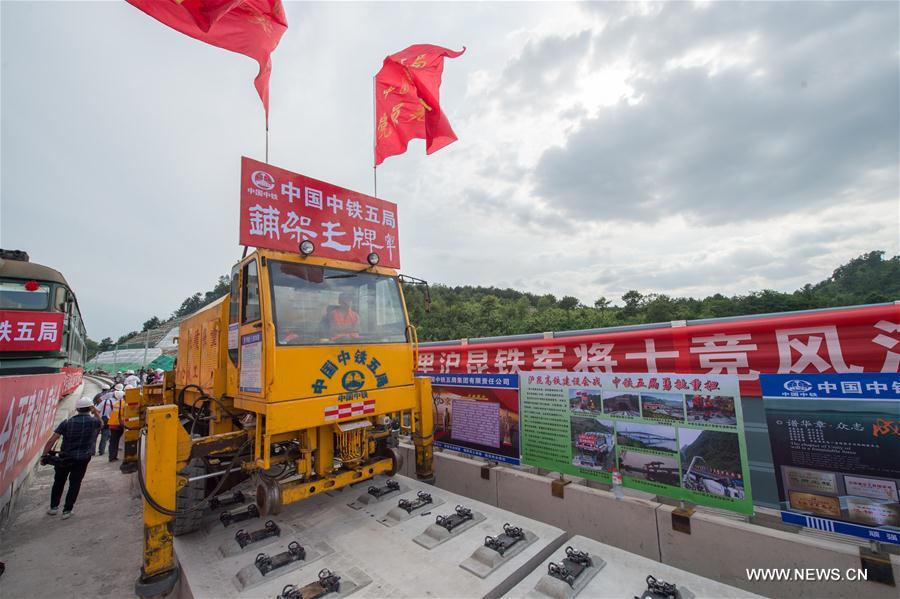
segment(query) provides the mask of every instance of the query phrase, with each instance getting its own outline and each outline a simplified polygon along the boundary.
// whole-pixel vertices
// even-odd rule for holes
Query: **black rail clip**
[[[486,536],[483,545],[491,549],[503,556],[507,550],[520,541],[524,540],[525,536],[524,531],[519,527],[513,526],[506,522],[503,526],[504,532],[496,537]]]
[[[222,512],[220,515],[220,520],[225,528],[232,524],[261,516],[260,515],[258,508],[255,504],[249,504],[245,510],[234,512]]]
[[[255,564],[260,572],[264,576],[274,570],[294,562],[305,559],[306,555],[305,549],[296,541],[292,541],[288,546],[287,551],[279,553],[273,556],[263,553],[258,554],[255,560]]]
[[[267,520],[263,528],[249,533],[242,529],[238,530],[235,534],[235,541],[243,548],[250,544],[254,543],[273,536],[280,536],[280,528],[271,520]]]
[[[210,510],[216,510],[222,508],[244,503],[246,498],[243,492],[239,490],[232,492],[231,496],[221,496],[212,498],[209,503]]]
[[[575,582],[585,569],[593,566],[592,560],[586,552],[580,551],[568,546],[565,551],[566,555],[561,564],[550,562],[548,566],[548,573],[550,576],[566,582],[570,587],[574,587]]]
[[[415,500],[411,501],[404,499],[399,500],[398,507],[410,513],[413,511],[433,502],[432,496],[428,493],[424,491],[419,491]]]
[[[646,579],[647,585],[647,590],[641,595],[640,599],[676,599],[680,599],[680,594],[675,584],[659,580],[649,574]]]
[[[307,585],[301,588],[294,585],[286,585],[277,599],[317,599],[331,593],[339,592],[340,588],[340,577],[326,569],[322,569],[318,575],[318,580]]]
[[[472,510],[459,505],[457,505],[455,509],[455,513],[445,517],[440,515],[436,516],[436,524],[445,528],[449,532],[461,524],[473,518]]]
[[[399,483],[391,479],[386,481],[386,483],[383,487],[373,486],[368,486],[368,493],[376,498],[380,498],[388,494],[399,490],[400,486]]]

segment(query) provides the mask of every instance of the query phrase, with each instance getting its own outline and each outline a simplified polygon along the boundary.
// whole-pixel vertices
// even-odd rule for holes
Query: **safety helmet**
[[[92,397],[88,396],[82,396],[76,400],[75,404],[75,408],[81,410],[79,409],[89,408],[93,406],[93,401]]]
[[[135,385],[129,384],[127,385],[125,385],[124,389],[135,389],[136,387]]]
[[[122,383],[118,383],[115,385],[115,389],[120,391],[124,389],[124,385]]]
[[[110,386],[108,385],[102,385],[101,389],[102,391],[106,391],[110,390]]]
[[[125,395],[124,391],[118,390],[114,392],[114,395],[115,399],[119,400],[123,399]]]
[[[125,372],[130,375],[134,374],[134,370],[129,369]]]
[[[158,368],[154,370],[158,373],[162,373],[165,371],[161,368]]]

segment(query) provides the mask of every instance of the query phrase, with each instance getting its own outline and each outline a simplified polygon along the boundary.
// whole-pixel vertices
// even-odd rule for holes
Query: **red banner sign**
[[[900,304],[894,304],[739,319],[700,324],[684,323],[666,327],[562,337],[557,334],[546,338],[525,341],[513,339],[485,343],[420,347],[418,367],[422,373],[507,373],[535,370],[561,370],[583,372],[664,372],[710,374],[737,374],[740,380],[742,396],[760,396],[759,373],[846,372],[900,372]]]
[[[308,240],[316,245],[313,255],[367,264],[367,256],[374,251],[379,255],[380,265],[392,268],[400,268],[397,204],[368,196],[244,157],[242,161],[241,191],[240,244],[248,246],[266,248],[297,253],[301,241]]]
[[[57,312],[44,312],[0,310],[0,352],[11,351],[55,351],[60,349],[62,341],[62,334],[64,314]]]
[[[66,376],[65,374],[12,376],[0,378],[0,497],[4,494],[15,479],[41,449],[49,435]]]
[[[79,367],[64,367],[59,370],[65,375],[65,380],[62,392],[63,397],[75,391],[78,386],[80,386],[83,380],[83,369]]]

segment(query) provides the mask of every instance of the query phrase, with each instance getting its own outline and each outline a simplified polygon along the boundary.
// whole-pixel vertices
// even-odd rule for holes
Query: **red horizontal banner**
[[[42,448],[50,432],[66,378],[66,374],[57,374],[10,376],[0,378],[0,497],[4,494],[15,479]]]
[[[64,314],[57,312],[44,312],[0,310],[0,352],[11,351],[58,351],[61,346]]]
[[[64,367],[59,370],[65,375],[65,380],[62,392],[63,397],[68,394],[74,392],[77,387],[80,386],[83,380],[83,369],[79,367]]]
[[[844,372],[900,372],[900,304],[894,304],[739,319],[687,326],[674,326],[556,338],[552,337],[525,341],[512,339],[485,343],[420,347],[418,366],[421,373],[507,373],[535,370],[553,370],[583,372],[663,372],[709,374],[737,374],[740,380],[742,396],[760,396],[759,373]]]
[[[392,268],[400,268],[398,224],[396,204],[359,193],[247,158],[242,156],[240,238],[241,245],[298,253],[301,241],[310,240],[316,247],[313,255],[367,264],[367,256],[374,251],[379,255],[380,265]]]

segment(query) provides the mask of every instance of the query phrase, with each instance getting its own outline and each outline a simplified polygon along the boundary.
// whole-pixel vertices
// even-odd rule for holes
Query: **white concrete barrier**
[[[436,486],[560,528],[681,569],[759,594],[777,597],[850,597],[857,599],[897,598],[897,588],[873,582],[841,580],[815,581],[810,580],[748,581],[747,568],[811,568],[839,572],[842,577],[860,567],[859,546],[851,541],[827,540],[700,511],[692,516],[692,535],[674,531],[671,524],[673,507],[647,499],[627,496],[617,500],[612,492],[573,482],[565,486],[562,499],[551,495],[551,484],[556,475],[543,475],[508,466],[492,467],[488,481],[481,477],[483,462],[445,451],[435,453]],[[415,477],[414,452],[408,445],[405,449],[411,477]],[[900,556],[891,555],[895,580],[900,581]]]
[[[656,511],[662,562],[760,594],[774,597],[819,598],[897,598],[898,588],[868,581],[833,580],[749,581],[746,569],[751,568],[778,568],[827,570],[829,578],[838,572],[844,578],[848,571],[860,568],[859,546],[854,543],[834,541],[761,526],[697,511],[691,519],[691,535],[675,531],[671,527],[671,513],[675,508],[661,504]],[[892,555],[892,564],[895,580],[900,581],[900,557]]]

